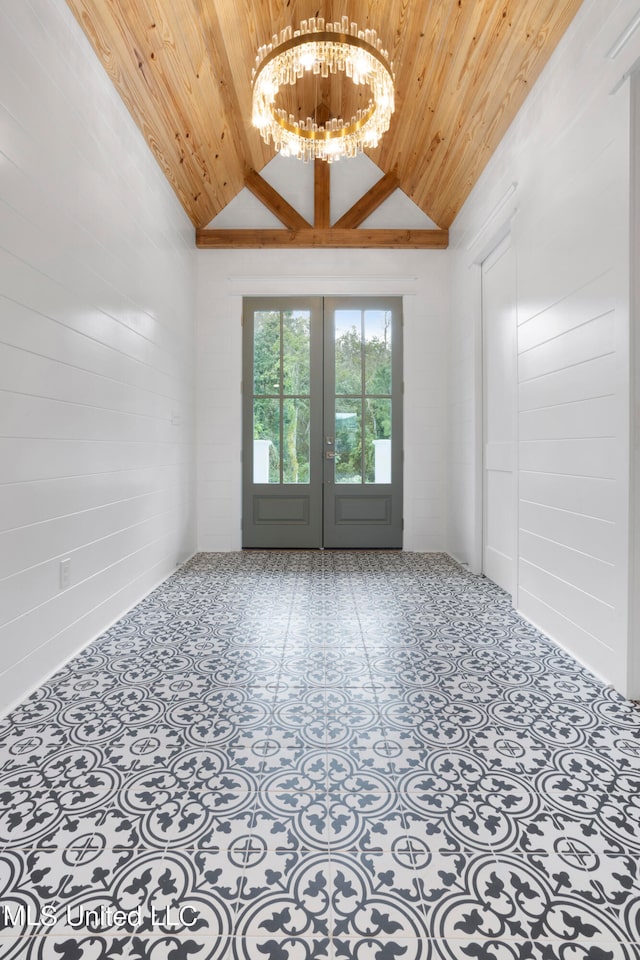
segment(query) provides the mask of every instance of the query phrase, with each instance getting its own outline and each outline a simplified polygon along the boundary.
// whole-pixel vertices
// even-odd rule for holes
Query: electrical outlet
[[[71,584],[71,558],[66,558],[60,561],[59,570],[59,585],[61,590],[68,588]]]

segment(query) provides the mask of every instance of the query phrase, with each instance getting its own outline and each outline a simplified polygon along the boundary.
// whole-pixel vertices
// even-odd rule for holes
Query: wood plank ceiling
[[[194,225],[201,229],[248,184],[260,189],[254,177],[274,155],[251,125],[251,74],[257,48],[290,23],[296,29],[302,19],[317,16],[338,20],[344,12],[361,27],[377,29],[393,61],[396,78],[396,109],[390,129],[370,157],[444,232],[449,227],[543,67],[583,0],[349,0],[341,5],[334,0],[67,0]],[[320,107],[335,109],[337,93],[308,87],[292,90],[298,101],[289,108],[306,116]]]

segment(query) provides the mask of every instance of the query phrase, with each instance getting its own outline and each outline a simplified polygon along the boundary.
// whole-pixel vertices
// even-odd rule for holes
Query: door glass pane
[[[339,395],[362,395],[362,355],[361,310],[336,310],[334,315],[335,329],[335,392]]]
[[[310,311],[286,311],[283,315],[283,394],[288,395],[309,395],[310,385]]]
[[[391,311],[377,310],[366,310],[364,316],[364,337],[366,384],[366,395],[391,395],[391,360],[392,356],[391,333]]]
[[[365,483],[391,483],[391,399],[367,399],[365,403]]]
[[[335,414],[335,483],[362,483],[362,439],[361,417],[362,403],[360,399],[345,399],[337,398]]]
[[[283,483],[309,483],[310,477],[310,405],[308,399],[292,398],[285,398],[283,402]]]
[[[276,399],[254,399],[253,424],[253,483],[280,483],[280,401]]]
[[[280,394],[280,311],[256,311],[254,315],[254,394],[262,395]]]

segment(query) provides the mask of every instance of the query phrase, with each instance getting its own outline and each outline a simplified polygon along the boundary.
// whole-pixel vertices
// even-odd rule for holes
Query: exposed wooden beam
[[[399,186],[399,181],[395,171],[386,174],[368,191],[335,223],[334,227],[341,229],[354,229],[360,226]]]
[[[311,225],[265,180],[254,170],[250,170],[245,177],[245,185],[288,229],[293,231],[310,229]]]
[[[334,228],[325,229],[313,228],[299,230],[239,229],[197,229],[196,234],[196,246],[203,249],[244,248],[314,248],[318,247],[349,248],[384,248],[445,249],[448,245],[448,230],[358,229],[338,229]]]
[[[316,229],[327,229],[330,225],[330,165],[325,161],[317,159],[314,162],[314,225]]]

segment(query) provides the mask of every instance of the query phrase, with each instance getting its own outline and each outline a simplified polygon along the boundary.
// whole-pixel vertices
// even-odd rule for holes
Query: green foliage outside
[[[364,411],[364,470],[365,482],[374,482],[375,477],[373,440],[391,438],[391,316],[385,322],[383,336],[371,336],[363,342],[359,330],[354,326],[341,332],[335,341],[336,392],[336,481],[344,483],[362,483],[362,420]],[[365,395],[363,398],[362,369],[363,350],[364,358]]]
[[[309,483],[310,448],[309,443],[309,391],[310,387],[309,314],[305,311],[289,311],[281,312],[265,312],[255,314],[254,342],[254,439],[270,439],[269,482],[280,483],[280,457],[282,448],[282,482],[287,483]],[[374,440],[391,438],[391,319],[386,314],[382,328],[363,343],[359,329],[354,325],[339,331],[335,344],[336,384],[336,422],[335,426],[336,482],[362,483],[362,418],[365,426],[364,465],[366,482],[374,482]],[[365,388],[363,397],[363,349]]]
[[[284,311],[281,324],[281,312],[261,312],[256,314],[254,324],[254,438],[270,440],[269,483],[280,483],[280,457],[282,444],[282,479],[284,483],[308,483],[310,458],[309,441],[309,385],[310,381],[309,314],[305,311]]]

